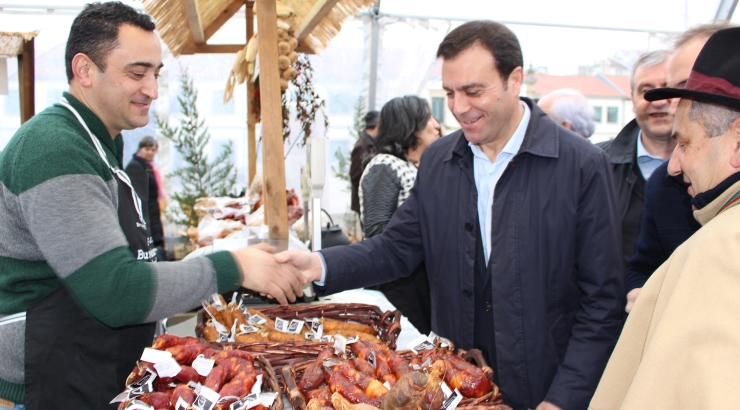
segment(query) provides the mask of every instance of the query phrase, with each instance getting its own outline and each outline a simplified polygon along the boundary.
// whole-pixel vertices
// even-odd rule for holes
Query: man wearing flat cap
[[[665,88],[648,91],[645,96],[648,101],[680,97],[673,130],[677,145],[668,164],[668,173],[682,176],[689,187],[695,217],[703,226],[674,252],[668,260],[654,272],[641,291],[589,407],[595,410],[612,409],[699,408],[706,409],[733,408],[740,383],[740,251],[740,182],[740,49],[740,28],[729,28],[717,32],[709,39],[696,60],[684,89]]]

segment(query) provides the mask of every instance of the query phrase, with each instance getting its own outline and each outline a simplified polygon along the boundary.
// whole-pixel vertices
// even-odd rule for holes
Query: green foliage
[[[343,189],[343,191],[347,192],[351,191],[351,184],[349,174],[350,162],[350,158],[346,155],[345,155],[343,150],[338,150],[334,152],[334,156],[338,162],[337,166],[332,165],[331,168],[333,175],[338,179],[345,181],[346,185]]]
[[[350,134],[354,136],[356,140],[360,138],[365,128],[364,117],[366,113],[366,107],[364,97],[361,95],[356,102],[354,106],[353,124],[350,130]]]
[[[213,161],[209,161],[204,151],[210,140],[210,135],[206,126],[204,126],[205,120],[200,118],[196,105],[197,91],[193,81],[185,71],[180,81],[181,85],[181,92],[177,99],[179,103],[182,116],[179,121],[179,126],[171,127],[166,118],[157,118],[157,123],[162,136],[170,140],[183,159],[183,165],[172,173],[169,177],[177,177],[181,179],[182,190],[172,195],[173,200],[180,206],[180,212],[175,211],[173,215],[173,221],[179,225],[190,226],[197,226],[198,218],[194,208],[196,199],[211,196],[225,196],[234,189],[237,175],[236,170],[230,159],[233,152],[233,145],[231,141]]]

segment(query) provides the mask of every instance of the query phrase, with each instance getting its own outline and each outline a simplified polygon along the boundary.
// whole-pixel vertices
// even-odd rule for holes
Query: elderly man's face
[[[677,140],[677,144],[669,161],[668,168],[669,174],[674,175],[683,174],[684,181],[690,184],[688,192],[692,197],[713,188],[737,171],[731,164],[733,155],[737,155],[738,141],[734,125],[722,135],[709,138],[700,122],[689,120],[689,116],[692,100],[682,99],[678,106],[673,133],[673,137]],[[736,125],[740,120],[735,120]]]
[[[655,66],[641,66],[636,69],[634,76],[634,88],[632,91],[633,110],[638,124],[644,135],[652,139],[665,141],[670,139],[673,124],[675,109],[675,101],[672,99],[650,102],[644,99],[644,93],[649,90],[666,86],[666,72],[667,64],[663,63]]]
[[[147,125],[152,101],[158,98],[158,87],[157,80],[162,64],[161,45],[155,34],[131,25],[124,24],[119,27],[118,46],[106,56],[106,69],[103,73],[97,68],[91,70],[92,76],[91,96],[94,100],[91,108],[106,126],[113,137],[123,130],[129,130]]]

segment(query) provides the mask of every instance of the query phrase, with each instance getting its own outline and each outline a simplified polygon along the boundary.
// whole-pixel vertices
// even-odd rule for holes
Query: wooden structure
[[[0,56],[13,57],[17,57],[18,65],[18,73],[21,125],[35,115],[35,77],[34,46],[34,38],[39,33],[35,32],[22,33],[18,32],[0,32]]]
[[[252,9],[256,1],[259,12],[257,17],[260,34],[258,39],[260,70],[259,80],[263,146],[263,194],[265,214],[270,239],[287,239],[288,235],[284,156],[282,132],[282,114],[280,80],[278,68],[276,0],[144,0],[144,8],[155,20],[161,36],[175,57],[181,54],[212,53],[236,53],[245,48],[248,39],[252,37],[254,20]],[[295,37],[299,40],[298,51],[313,53],[326,47],[331,39],[339,32],[343,21],[376,1],[374,0],[281,0],[284,4],[294,8],[296,21]],[[246,35],[244,43],[223,45],[211,45],[205,44],[222,26],[245,5]],[[255,126],[256,120],[251,108],[254,97],[254,84],[247,80],[249,176],[250,184],[256,173],[256,143]]]

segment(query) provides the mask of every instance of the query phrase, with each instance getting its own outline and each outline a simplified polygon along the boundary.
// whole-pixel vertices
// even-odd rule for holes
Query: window
[[[595,112],[594,121],[597,123],[601,123],[602,121],[602,107],[600,106],[593,106],[594,112]]]
[[[618,107],[608,107],[607,110],[607,122],[610,123],[617,123],[618,121]]]
[[[432,97],[432,114],[439,123],[442,124],[444,123],[444,119],[445,99],[444,97]]]
[[[224,104],[223,102],[224,90],[214,90],[212,93],[212,113],[215,115],[231,115],[235,114],[234,97],[228,103]]]

